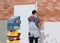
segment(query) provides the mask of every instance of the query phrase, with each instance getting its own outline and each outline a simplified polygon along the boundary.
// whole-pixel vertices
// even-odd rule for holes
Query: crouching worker
[[[8,31],[7,35],[8,39],[7,38],[7,43],[20,43],[20,32],[18,30],[20,29],[20,25],[21,21],[20,20],[20,16],[13,16],[9,18],[7,22],[7,31]]]
[[[37,12],[38,11],[34,10],[33,9],[32,14],[29,18],[28,16],[29,26],[29,42],[32,43],[33,43],[33,40],[35,40],[35,43],[38,43],[38,39],[40,35],[38,34],[40,34],[39,31],[40,24],[39,26],[40,20],[38,16],[37,17]]]

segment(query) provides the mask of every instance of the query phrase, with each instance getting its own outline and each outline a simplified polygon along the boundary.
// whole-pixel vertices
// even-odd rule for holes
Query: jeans
[[[35,41],[35,43],[38,43],[38,38],[30,37],[29,38],[29,43],[33,43],[34,39]]]

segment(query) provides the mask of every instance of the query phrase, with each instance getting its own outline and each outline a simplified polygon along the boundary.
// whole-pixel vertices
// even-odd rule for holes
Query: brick
[[[55,22],[56,21],[60,21],[60,0],[37,0],[38,4],[38,8],[37,6],[38,10],[38,16],[40,17],[41,21],[51,21],[49,22],[54,21]],[[6,20],[7,19],[14,14],[14,7],[13,9],[14,5],[15,5],[28,4],[33,4],[37,1],[35,0],[4,0],[2,1],[0,0],[0,20],[3,20],[1,19]]]

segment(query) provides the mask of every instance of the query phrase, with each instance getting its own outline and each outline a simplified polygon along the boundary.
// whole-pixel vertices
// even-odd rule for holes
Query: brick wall
[[[27,4],[32,4],[36,2],[37,1],[38,3],[38,14],[41,19],[41,21],[53,21],[57,22],[55,21],[60,21],[60,0],[4,0],[0,0],[0,20],[4,20],[10,18],[8,17],[12,16],[14,11],[13,12],[14,8],[13,9],[14,5]]]

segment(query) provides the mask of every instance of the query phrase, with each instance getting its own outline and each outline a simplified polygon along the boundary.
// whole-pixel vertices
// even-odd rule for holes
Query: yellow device
[[[18,30],[15,30],[11,32],[9,31],[7,35],[8,36],[19,36],[19,34]]]
[[[19,30],[15,30],[13,31],[9,31],[7,35],[8,37],[7,43],[19,43],[20,41],[20,35],[18,31]]]
[[[20,40],[16,40],[12,41],[7,40],[7,43],[20,43]]]

